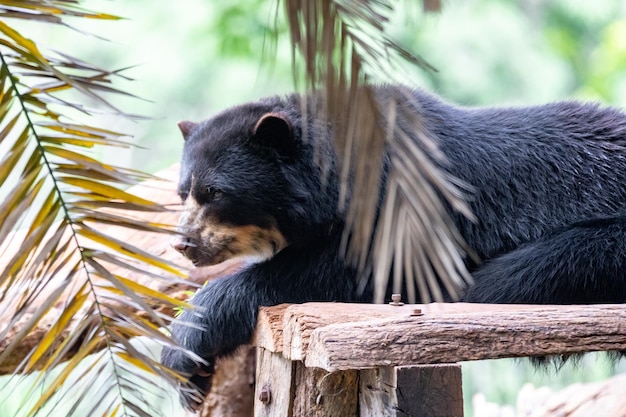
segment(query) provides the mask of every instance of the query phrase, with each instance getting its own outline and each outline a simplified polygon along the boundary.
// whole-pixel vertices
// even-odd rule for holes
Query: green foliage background
[[[108,129],[126,132],[134,136],[137,144],[145,148],[100,155],[103,159],[114,159],[116,163],[152,172],[175,163],[183,145],[175,123],[182,119],[201,120],[228,106],[270,94],[280,94],[294,89],[290,52],[285,26],[278,13],[278,41],[271,35],[276,14],[274,1],[264,0],[242,0],[235,2],[208,0],[187,0],[178,3],[149,0],[115,1],[91,0],[86,7],[126,17],[120,22],[91,22],[83,30],[107,39],[87,38],[67,29],[47,27],[43,30],[24,23],[23,34],[36,40],[44,47],[62,50],[108,68],[137,65],[124,73],[137,81],[119,86],[144,99],[116,98],[115,102],[126,111],[151,117],[148,121],[134,122],[102,115],[101,124]],[[420,2],[415,1],[415,7],[399,10],[391,30],[404,46],[420,55],[439,70],[435,73],[407,71],[408,79],[457,103],[471,105],[529,104],[568,98],[596,100],[626,108],[626,4],[621,0],[572,1],[568,0],[469,0],[445,1],[442,14],[423,15]],[[614,371],[610,366],[589,356],[578,369],[567,368],[551,379],[551,373],[536,372],[522,362],[502,361],[468,364],[465,368],[465,398],[470,400],[473,392],[483,391],[491,401],[513,403],[516,393],[525,381],[558,387],[577,381],[605,378]]]
[[[127,19],[119,22],[91,22],[85,30],[102,36],[111,42],[89,41],[71,31],[55,28],[53,37],[48,31],[33,36],[43,36],[43,45],[65,47],[88,60],[113,68],[136,65],[125,73],[136,80],[127,86],[130,91],[148,101],[129,100],[128,105],[133,112],[156,118],[148,122],[138,123],[116,120],[123,130],[133,134],[147,151],[135,151],[131,158],[134,166],[152,171],[175,162],[182,144],[175,123],[181,119],[201,120],[230,105],[268,95],[285,93],[293,89],[290,52],[282,11],[276,12],[276,3],[271,0],[240,0],[236,2],[222,2],[207,0],[186,0],[183,7],[156,5],[148,0],[120,1],[115,2],[91,0],[85,3]],[[419,54],[438,70],[434,73],[410,71],[408,77],[417,84],[460,104],[477,105],[529,104],[568,98],[600,101],[626,107],[626,6],[619,0],[600,0],[592,2],[573,2],[566,0],[528,0],[513,2],[504,0],[445,1],[442,13],[423,15],[419,1],[407,10],[399,8],[396,18],[390,29],[406,48]],[[277,43],[272,34],[276,16],[279,36]]]

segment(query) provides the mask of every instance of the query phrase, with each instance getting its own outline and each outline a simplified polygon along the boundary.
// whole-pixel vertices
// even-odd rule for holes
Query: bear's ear
[[[252,141],[256,144],[271,148],[277,151],[284,156],[292,156],[295,150],[295,143],[293,135],[293,129],[291,124],[287,118],[283,115],[275,113],[267,113],[260,118],[253,130]]]
[[[197,123],[189,121],[181,121],[177,124],[183,136],[184,140],[187,140],[191,133],[198,125]]]

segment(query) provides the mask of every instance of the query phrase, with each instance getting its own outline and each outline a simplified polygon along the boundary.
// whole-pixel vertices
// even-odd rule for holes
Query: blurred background
[[[62,51],[109,69],[130,67],[122,73],[135,81],[120,79],[117,86],[138,97],[110,97],[121,110],[148,118],[132,121],[103,113],[95,123],[103,127],[127,133],[140,148],[98,155],[102,159],[153,173],[178,161],[183,143],[175,123],[181,120],[202,120],[231,105],[269,95],[286,93],[294,89],[289,42],[281,10],[273,0],[241,0],[234,2],[211,0],[188,0],[176,2],[157,2],[152,0],[115,1],[91,0],[85,2],[86,8],[122,16],[122,20],[115,22],[76,22],[77,30],[23,24],[22,35],[36,39],[43,48]],[[626,108],[626,2],[619,0],[572,1],[568,0],[444,0],[442,13],[423,14],[421,0],[413,5],[408,1],[400,3],[390,31],[407,49],[420,55],[436,68],[437,72],[411,71],[407,77],[416,85],[435,92],[450,101],[465,105],[523,105],[563,99],[591,100]],[[471,400],[480,392],[488,402],[511,407],[495,409],[491,415],[484,407],[481,416],[512,416],[518,392],[526,382],[555,389],[580,381],[599,380],[626,369],[623,363],[613,366],[600,355],[588,355],[575,367],[568,365],[558,373],[554,369],[536,370],[525,361],[500,360],[464,364],[464,395],[467,402],[466,415],[472,416]],[[3,399],[0,393],[0,401],[7,413],[16,396]]]
[[[105,119],[103,123],[133,136],[136,143],[147,149],[122,155],[132,165],[151,172],[177,161],[182,144],[175,122],[185,119],[202,120],[231,105],[269,95],[286,93],[294,89],[289,42],[282,13],[274,0],[239,0],[233,3],[210,0],[188,0],[176,2],[88,0],[83,3],[87,8],[122,16],[121,21],[74,22],[85,33],[49,26],[42,31],[40,25],[24,32],[52,50],[59,49],[109,69],[131,67],[122,73],[135,81],[119,83],[120,87],[142,99],[111,97],[124,111],[153,118],[143,122],[131,122],[118,118]],[[566,0],[472,0],[445,0],[441,13],[423,14],[421,0],[398,2],[395,20],[388,29],[402,45],[426,59],[438,72],[411,71],[410,78],[416,85],[436,92],[451,101],[466,105],[534,104],[551,100],[573,98],[626,106],[626,4],[620,0],[598,0],[591,2],[574,2]]]

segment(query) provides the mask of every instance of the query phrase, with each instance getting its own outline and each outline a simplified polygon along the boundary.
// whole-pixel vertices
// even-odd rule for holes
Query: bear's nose
[[[180,236],[176,237],[175,237],[170,241],[170,245],[176,250],[182,254],[185,254],[186,249],[190,246],[188,238]]]

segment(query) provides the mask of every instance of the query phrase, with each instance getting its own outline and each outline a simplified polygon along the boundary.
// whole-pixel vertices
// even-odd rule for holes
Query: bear
[[[238,257],[247,258],[247,266],[228,276],[211,281],[195,294],[191,302],[199,308],[184,311],[171,327],[172,338],[195,357],[181,349],[164,347],[161,363],[189,377],[188,384],[181,388],[181,399],[188,408],[196,408],[209,388],[216,358],[226,356],[251,340],[260,306],[317,301],[372,302],[372,287],[357,288],[360,271],[343,260],[342,244],[346,216],[338,207],[340,181],[336,167],[339,158],[333,146],[332,127],[304,111],[300,93],[279,97],[272,97],[231,108],[204,122],[179,122],[184,141],[178,192],[184,206],[174,247],[199,267]],[[473,187],[468,203],[477,220],[472,220],[448,207],[453,223],[479,260],[465,259],[474,282],[460,298],[466,302],[547,304],[622,303],[626,301],[626,117],[619,109],[589,103],[566,101],[526,107],[467,107],[451,104],[429,92],[396,85],[374,87],[374,95],[381,103],[406,93],[418,104],[412,109],[420,115],[424,128],[436,141],[447,162],[442,165],[447,173]],[[323,172],[315,155],[328,162],[328,172]]]

